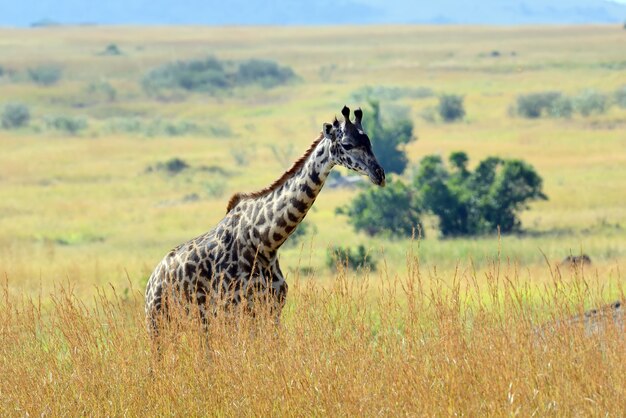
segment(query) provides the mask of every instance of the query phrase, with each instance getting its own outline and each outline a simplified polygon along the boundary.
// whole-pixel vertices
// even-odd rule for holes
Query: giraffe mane
[[[266,195],[277,189],[282,185],[299,170],[300,170],[306,161],[313,152],[324,137],[323,133],[320,133],[319,137],[312,143],[307,151],[293,164],[291,168],[284,172],[281,177],[276,180],[269,186],[256,192],[242,193],[235,193],[230,199],[228,203],[226,213],[230,212],[241,201],[245,199],[255,199]]]

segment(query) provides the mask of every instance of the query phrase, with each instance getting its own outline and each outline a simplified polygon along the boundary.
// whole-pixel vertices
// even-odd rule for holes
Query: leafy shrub
[[[230,83],[221,62],[212,56],[202,60],[178,61],[166,64],[150,71],[143,79],[142,84],[145,91],[151,94],[157,94],[163,89],[180,89],[188,91],[211,92],[230,87]]]
[[[87,128],[87,121],[82,118],[73,117],[69,116],[54,116],[56,117],[47,118],[46,123],[48,128],[67,133],[71,135],[76,135],[78,132]]]
[[[614,95],[615,101],[617,105],[623,108],[626,108],[626,84],[615,91]]]
[[[157,163],[154,167],[152,166],[147,167],[146,172],[158,171],[164,171],[170,175],[174,175],[179,173],[189,168],[189,164],[185,161],[177,157],[174,157],[165,162],[161,162]]]
[[[402,182],[389,179],[385,188],[377,188],[371,187],[365,190],[355,197],[347,206],[338,208],[336,213],[346,215],[356,231],[362,231],[369,235],[383,234],[401,237],[411,237],[420,225],[420,217],[421,209],[416,200],[417,196],[411,189]]]
[[[541,117],[543,112],[552,107],[553,105],[561,96],[561,92],[548,91],[550,92],[540,92],[517,96],[516,114],[526,118],[537,118]]]
[[[368,269],[372,271],[376,269],[376,262],[363,245],[359,245],[355,250],[348,247],[344,247],[338,246],[332,247],[327,250],[326,263],[329,268],[335,269],[339,266],[344,266],[344,268],[359,269]]]
[[[28,74],[30,79],[35,83],[44,86],[49,86],[54,84],[58,82],[62,75],[62,70],[60,67],[52,65],[43,65],[37,67],[28,69]]]
[[[142,83],[144,90],[149,94],[159,94],[164,90],[181,90],[195,92],[215,93],[219,91],[231,89],[237,84],[258,84],[268,88],[288,82],[295,78],[295,73],[288,67],[281,66],[272,61],[258,60],[250,60],[239,64],[231,63],[223,63],[213,56],[199,60],[179,61],[165,64],[152,70],[143,78]]]
[[[240,64],[236,76],[237,83],[244,84],[251,84],[255,83],[267,88],[287,83],[295,79],[295,74],[291,68],[284,66],[280,66],[274,61],[251,59]]]
[[[564,96],[560,96],[553,101],[547,109],[547,113],[550,117],[559,118],[570,118],[574,110],[572,102],[570,98]]]
[[[465,111],[463,103],[463,97],[458,95],[442,95],[439,99],[438,112],[442,119],[446,122],[451,122],[463,119],[465,115]]]
[[[18,103],[10,103],[5,106],[2,114],[1,121],[2,127],[5,129],[13,129],[21,127],[28,125],[30,118],[30,110],[26,105]]]
[[[525,208],[528,201],[547,198],[542,191],[542,180],[533,167],[520,160],[505,160],[495,157],[489,157],[479,163],[478,167],[472,172],[467,169],[467,155],[462,152],[451,153],[449,160],[452,170],[447,169],[440,156],[427,156],[422,161],[413,182],[418,194],[423,210],[427,210],[439,217],[439,228],[443,236],[468,235],[494,232],[499,227],[502,234],[518,230],[521,226],[517,213]]]
[[[413,131],[413,124],[410,119],[402,118],[393,118],[384,122],[383,120],[379,103],[375,101],[370,101],[371,113],[371,117],[366,116],[363,121],[364,128],[371,139],[373,150],[379,162],[387,173],[403,173],[409,162],[403,147],[414,140]]]
[[[108,44],[105,48],[100,54],[100,55],[107,56],[117,56],[122,55],[122,53],[118,46],[116,44],[112,43],[113,44]]]
[[[432,89],[427,87],[409,87],[387,86],[364,86],[350,93],[352,100],[359,102],[372,100],[381,101],[389,100],[390,101],[405,98],[409,98],[420,99],[434,96],[434,93]]]
[[[605,112],[607,108],[607,96],[594,90],[589,89],[582,92],[574,98],[574,106],[578,112],[584,116],[588,116],[592,114],[600,114]]]

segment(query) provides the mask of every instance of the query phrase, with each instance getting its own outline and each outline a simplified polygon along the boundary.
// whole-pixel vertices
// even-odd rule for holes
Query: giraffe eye
[[[354,148],[355,146],[351,144],[347,143],[348,144],[343,144],[343,148],[347,151]]]

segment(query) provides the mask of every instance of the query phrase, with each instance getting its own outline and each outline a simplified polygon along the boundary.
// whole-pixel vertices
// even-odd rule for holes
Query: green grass
[[[403,98],[382,104],[407,107],[419,138],[406,149],[413,165],[426,154],[465,150],[474,164],[488,155],[525,159],[542,175],[549,201],[534,204],[521,216],[527,233],[500,239],[489,237],[440,240],[430,219],[418,250],[425,266],[451,272],[456,266],[483,265],[500,250],[502,257],[530,271],[538,282],[547,278],[544,255],[554,264],[570,253],[588,252],[601,276],[623,267],[626,256],[626,207],[622,191],[626,189],[625,110],[614,105],[606,114],[584,118],[527,120],[509,116],[508,111],[518,94],[555,89],[571,95],[590,87],[609,94],[624,83],[622,72],[616,69],[623,60],[620,29],[612,26],[487,28],[398,26],[392,27],[263,28],[85,28],[0,29],[2,66],[19,74],[38,65],[61,65],[64,75],[55,86],[40,87],[22,77],[0,79],[0,105],[17,100],[31,106],[32,126],[14,131],[0,131],[0,268],[15,289],[29,291],[70,277],[89,295],[94,284],[126,282],[126,273],[138,285],[168,249],[210,228],[222,217],[230,193],[265,187],[285,170],[269,148],[293,145],[296,154],[304,151],[325,122],[335,116],[344,103],[355,106],[367,104],[350,102],[351,94],[364,86],[427,87],[436,92],[464,95],[467,119],[455,124],[429,123],[419,116],[424,109],[437,105],[437,98]],[[273,89],[244,88],[216,97],[190,93],[167,103],[148,97],[141,89],[140,80],[151,69],[171,60],[201,58],[210,54],[224,60],[269,59],[291,66],[302,81]],[[317,226],[317,235],[304,248],[284,248],[281,265],[293,269],[300,257],[322,277],[329,276],[324,264],[326,247],[364,244],[376,254],[383,250],[391,266],[402,266],[409,240],[387,241],[356,234],[333,209],[349,201],[354,192],[324,190],[308,219]],[[52,114],[84,118],[89,126],[72,137],[46,128],[44,119]],[[146,173],[146,168],[178,156],[195,168],[171,177],[159,172]],[[104,79],[118,91],[114,101],[90,97],[87,86]],[[109,131],[107,126],[117,117],[142,120],[140,132]],[[199,126],[174,137],[159,129],[148,132],[159,121]],[[247,165],[236,165],[231,149],[253,149]],[[112,42],[125,51],[123,56],[104,56],[96,54]],[[221,167],[229,173],[227,177],[197,168],[204,166]],[[320,70],[334,65],[331,75],[321,77]],[[198,201],[185,201],[185,195],[198,194]],[[489,56],[496,49],[501,57]]]

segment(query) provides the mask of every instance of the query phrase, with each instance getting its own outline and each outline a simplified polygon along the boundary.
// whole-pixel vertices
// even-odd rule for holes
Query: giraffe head
[[[350,119],[350,109],[344,105],[342,112],[344,120],[341,124],[336,118],[333,124],[324,123],[323,130],[323,136],[331,141],[330,154],[334,163],[368,176],[372,183],[384,187],[385,185],[385,172],[373,152],[370,140],[368,136],[364,131],[361,124],[363,113],[360,107],[354,111],[355,119],[354,124]]]

